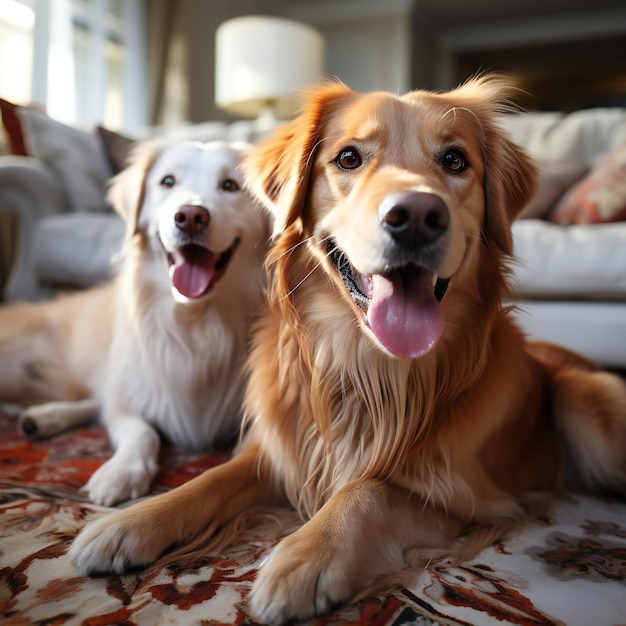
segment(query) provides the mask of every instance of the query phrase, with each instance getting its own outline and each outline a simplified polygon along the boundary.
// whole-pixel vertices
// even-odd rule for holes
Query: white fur
[[[248,146],[213,142],[205,144],[194,142],[170,144],[149,141],[135,148],[128,167],[115,178],[108,198],[128,224],[117,276],[106,285],[39,303],[21,303],[0,309],[0,400],[27,407],[19,424],[29,436],[50,436],[101,415],[116,452],[91,478],[86,487],[92,500],[106,506],[146,494],[157,471],[161,435],[175,446],[205,450],[236,436],[240,423],[249,325],[265,298],[263,262],[270,230],[269,218],[247,194],[239,164]],[[173,280],[173,259],[192,259],[192,243],[200,258],[221,260],[203,294],[194,297],[203,282]],[[205,270],[196,276],[209,277]]]
[[[87,485],[92,501],[105,505],[146,494],[158,469],[159,433],[176,446],[195,449],[207,448],[236,434],[240,423],[244,378],[242,371],[250,319],[260,305],[263,289],[262,262],[268,230],[267,220],[243,189],[243,178],[238,169],[243,148],[214,141],[208,144],[188,143],[161,148],[147,170],[143,181],[138,179],[146,153],[137,156],[138,165],[121,175],[116,186],[145,185],[142,205],[135,217],[133,206],[120,207],[131,227],[134,218],[138,229],[129,239],[117,284],[113,334],[104,384],[96,390],[115,453],[92,477]],[[194,300],[181,295],[170,283],[166,253],[190,241],[188,236],[175,226],[174,215],[185,204],[199,204],[210,211],[210,224],[192,240],[219,254],[228,249],[237,237],[241,240],[223,277],[208,294]],[[128,205],[134,190],[112,189],[111,199],[121,198]],[[175,186],[168,188],[160,183],[167,174],[175,177]],[[234,180],[239,190],[232,191],[222,188],[225,180]]]

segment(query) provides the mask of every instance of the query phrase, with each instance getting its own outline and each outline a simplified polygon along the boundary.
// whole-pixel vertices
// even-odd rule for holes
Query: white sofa
[[[583,354],[609,367],[626,370],[626,222],[594,224],[558,225],[542,219],[520,219],[513,225],[514,245],[517,261],[513,266],[515,293],[520,302],[517,314],[522,325],[530,337],[559,343]],[[518,143],[526,148],[541,164],[550,161],[587,164],[592,169],[600,165],[607,155],[626,143],[626,109],[588,109],[569,114],[555,113],[530,113],[504,117],[504,125]],[[622,178],[626,184],[626,162]]]
[[[120,245],[123,232],[121,221],[104,204],[106,171],[101,150],[112,148],[110,143],[105,146],[40,115],[24,115],[31,145],[37,149],[40,157],[0,157],[0,210],[12,210],[19,218],[18,228],[19,244],[18,255],[4,295],[6,300],[43,298],[60,288],[88,286],[106,278],[112,271],[110,258]],[[516,297],[520,299],[518,316],[529,336],[563,344],[609,366],[626,370],[626,222],[581,226],[557,226],[544,220],[522,219],[513,225],[515,251],[520,261],[513,267]],[[595,109],[566,115],[559,113],[529,113],[505,116],[503,124],[513,137],[544,165],[549,162],[597,164],[620,143],[626,142],[626,109]],[[173,137],[207,139],[256,139],[253,123],[238,122],[231,125],[212,123],[177,130]],[[82,171],[74,172],[73,180],[85,180],[91,175],[90,195],[101,193],[101,198],[91,198],[92,207],[82,207],[68,175],[70,167],[63,168],[63,150],[71,152],[67,157]]]

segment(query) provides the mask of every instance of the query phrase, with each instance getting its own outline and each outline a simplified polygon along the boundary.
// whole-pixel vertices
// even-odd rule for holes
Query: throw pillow
[[[43,113],[26,107],[20,107],[17,112],[22,126],[27,152],[31,155],[47,163],[57,176],[67,196],[71,209],[75,211],[90,211],[108,209],[105,200],[106,182],[112,174],[99,138],[95,133],[91,133],[67,126],[52,119]]]
[[[126,167],[129,153],[135,142],[131,139],[113,131],[107,129],[99,125],[96,130],[101,140],[106,156],[114,174],[116,174]]]
[[[6,100],[0,99],[0,110],[2,114],[2,121],[8,144],[11,155],[27,156],[27,153],[20,120],[17,114],[17,109],[22,108]]]
[[[573,184],[579,180],[590,170],[586,164],[578,163],[571,163],[556,161],[538,160],[537,163],[539,175],[537,192],[533,198],[524,208],[517,219],[541,219],[545,217],[556,202]]]
[[[583,179],[572,187],[558,202],[548,216],[549,221],[563,225],[576,224],[605,223],[626,220],[626,142],[616,148]]]

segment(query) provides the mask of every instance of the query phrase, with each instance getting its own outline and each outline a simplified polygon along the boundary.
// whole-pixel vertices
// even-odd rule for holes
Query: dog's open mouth
[[[214,253],[206,248],[196,244],[188,244],[176,250],[167,252],[170,267],[169,272],[172,285],[182,295],[191,299],[199,298],[211,290],[223,276],[240,241],[238,237],[227,250],[219,254]]]
[[[362,275],[358,273],[334,241],[330,240],[328,244],[329,259],[335,267],[342,281],[355,303],[364,314],[363,321],[384,348],[396,356],[407,358],[416,358],[428,352],[438,341],[443,330],[443,315],[440,304],[448,287],[449,279],[441,279],[427,269],[414,264],[409,264],[382,274]]]

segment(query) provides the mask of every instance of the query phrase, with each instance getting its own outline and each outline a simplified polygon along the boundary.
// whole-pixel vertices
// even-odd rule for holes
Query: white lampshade
[[[246,16],[228,20],[219,26],[216,33],[216,77],[215,94],[216,104],[225,111],[237,116],[255,118],[268,108],[276,118],[289,118],[297,111],[297,89],[320,80],[324,72],[324,43],[322,35],[312,27],[289,19],[265,16]]]

